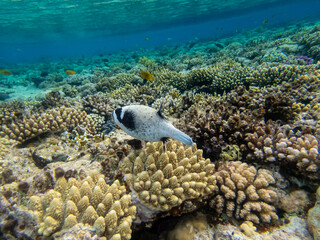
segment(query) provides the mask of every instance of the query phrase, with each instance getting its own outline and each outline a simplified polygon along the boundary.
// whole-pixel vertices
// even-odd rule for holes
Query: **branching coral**
[[[138,207],[142,209],[139,213],[142,220],[147,221],[156,213],[169,210],[180,205],[186,200],[195,199],[201,200],[206,198],[216,190],[216,184],[215,177],[212,173],[214,169],[214,164],[210,163],[210,160],[202,158],[202,150],[197,149],[195,146],[186,148],[178,141],[170,141],[165,146],[166,150],[164,153],[162,143],[148,143],[145,150],[135,151],[128,155],[122,162],[121,167],[125,175],[125,180],[131,189]]]
[[[314,65],[302,66],[294,66],[278,64],[270,64],[266,63],[261,65],[256,69],[252,72],[251,76],[248,76],[247,82],[248,81],[250,85],[261,86],[265,86],[274,84],[278,84],[285,81],[286,82],[292,82],[302,75],[315,70],[315,66]]]
[[[218,158],[222,147],[228,144],[238,144],[241,149],[244,142],[245,134],[253,131],[253,127],[259,120],[253,116],[254,111],[249,111],[244,109],[240,109],[227,103],[221,104],[220,101],[216,101],[204,106],[198,105],[193,105],[185,114],[183,118],[181,118],[177,124],[179,128],[183,129],[187,134],[191,136],[198,146],[204,150],[204,156],[214,159]]]
[[[111,119],[112,112],[114,108],[114,105],[109,101],[108,100],[107,96],[102,94],[97,94],[95,95],[89,95],[82,99],[82,103],[85,111],[88,113],[93,113],[98,114],[105,117],[105,120],[107,120]]]
[[[136,211],[136,207],[131,205],[131,199],[130,195],[126,194],[126,187],[120,185],[119,181],[115,181],[112,185],[108,185],[105,181],[103,175],[99,175],[97,171],[91,171],[88,177],[81,181],[79,181],[74,178],[69,178],[68,181],[63,177],[58,178],[53,189],[49,190],[42,196],[35,195],[29,198],[28,208],[33,211],[39,222],[39,228],[38,232],[40,235],[49,236],[63,229],[70,228],[79,223],[89,224],[96,231],[99,236],[105,236],[109,239],[131,239],[131,225],[132,221],[135,217]]]
[[[68,128],[72,128],[79,125],[84,125],[87,130],[93,133],[95,132],[95,127],[92,119],[88,118],[86,113],[81,111],[70,108],[61,107],[61,108],[52,109],[45,112],[41,114],[35,114],[31,116],[26,116],[17,118],[12,116],[6,119],[6,123],[1,125],[0,130],[0,136],[6,136],[10,139],[18,141],[20,143],[32,138],[38,136],[43,133],[50,132],[54,132],[61,131]]]
[[[240,85],[246,85],[246,80],[252,70],[247,67],[243,67],[238,63],[230,59],[223,61],[219,62],[214,65],[207,68],[201,69],[195,69],[190,72],[187,77],[189,85],[194,86],[210,86],[211,90],[217,92],[222,92],[226,90],[230,90]]]
[[[115,76],[111,77],[104,77],[97,83],[96,87],[98,91],[105,92],[109,92],[127,84],[132,84],[134,79],[134,75],[126,73],[120,73]]]
[[[295,165],[299,172],[306,177],[316,179],[320,178],[318,171],[320,166],[319,153],[320,144],[318,139],[316,136],[309,134],[303,134],[295,132],[293,128],[288,125],[276,128],[272,125],[267,125],[257,128],[256,133],[248,134],[245,140],[248,142],[248,146],[253,152],[251,155],[250,152],[247,156],[250,160],[255,158],[261,161],[271,162],[275,162],[282,166]]]
[[[162,69],[158,69],[158,70],[154,72],[155,79],[154,82],[158,84],[163,84],[172,86],[182,91],[183,91],[187,90],[188,86],[186,76],[180,72],[172,71],[164,68]]]
[[[277,201],[277,194],[270,186],[276,182],[268,170],[262,169],[257,170],[255,167],[237,161],[235,162],[225,162],[220,165],[215,174],[219,188],[218,194],[211,200],[210,204],[219,214],[226,213],[229,218],[234,217],[237,219],[242,220],[251,221],[257,224],[260,223],[270,223],[278,219],[274,205]]]

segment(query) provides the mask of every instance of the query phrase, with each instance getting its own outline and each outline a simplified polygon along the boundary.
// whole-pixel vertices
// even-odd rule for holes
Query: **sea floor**
[[[132,51],[45,63],[10,65],[0,71],[0,213],[0,239],[170,239],[320,239],[320,187],[320,127],[320,22],[305,22],[279,28],[260,28],[221,39],[195,40],[182,45]],[[158,110],[161,106],[162,114],[177,128],[189,135],[195,143],[192,148],[172,139],[168,140],[164,149],[161,143],[148,143],[135,140],[114,124],[111,111],[119,107],[133,104],[148,105]]]

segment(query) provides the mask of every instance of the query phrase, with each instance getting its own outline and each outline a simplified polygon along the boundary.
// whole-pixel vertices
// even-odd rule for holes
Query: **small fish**
[[[154,76],[150,73],[146,71],[141,71],[140,74],[141,77],[146,80],[150,82],[154,80]]]
[[[264,19],[263,24],[265,24],[269,22],[269,19]]]
[[[65,70],[65,73],[68,75],[72,75],[76,74],[76,72],[72,70]]]
[[[130,105],[115,109],[112,114],[114,120],[119,127],[128,134],[135,138],[146,141],[153,142],[158,142],[160,141],[165,142],[168,138],[172,138],[177,140],[187,145],[193,146],[193,140],[187,135],[176,128],[162,115],[161,110],[161,106],[158,111],[155,109],[147,106],[141,105]]]
[[[7,76],[12,75],[12,71],[11,73],[10,71],[5,69],[1,69],[0,72],[0,74]]]
[[[146,37],[145,40],[148,41],[149,39],[149,37]]]

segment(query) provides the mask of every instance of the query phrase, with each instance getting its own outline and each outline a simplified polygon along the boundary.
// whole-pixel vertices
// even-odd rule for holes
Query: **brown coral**
[[[246,155],[250,159],[257,159],[261,161],[272,162],[276,162],[280,165],[286,167],[291,165],[295,166],[300,173],[309,178],[318,179],[320,178],[318,171],[319,167],[320,167],[319,152],[320,145],[317,137],[311,134],[304,134],[294,129],[288,125],[277,127],[273,125],[263,125],[258,127],[256,132],[247,135],[246,139],[248,146],[253,152]]]
[[[225,162],[220,165],[215,174],[219,188],[219,193],[211,200],[210,204],[219,214],[226,213],[229,218],[234,217],[240,220],[251,221],[257,224],[260,223],[270,223],[278,219],[274,205],[277,201],[277,194],[270,186],[276,182],[268,170],[262,169],[258,170],[254,167],[238,161],[235,162]]]
[[[89,114],[90,113],[98,114],[105,117],[105,120],[107,120],[111,119],[113,108],[114,110],[115,106],[109,102],[107,97],[103,94],[97,94],[95,95],[89,95],[83,98],[82,101],[83,106],[85,111]]]

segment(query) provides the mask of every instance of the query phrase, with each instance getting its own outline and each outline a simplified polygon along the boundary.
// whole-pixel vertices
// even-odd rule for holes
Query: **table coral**
[[[131,239],[131,225],[132,221],[135,217],[136,211],[136,207],[131,205],[131,196],[127,194],[125,186],[120,185],[118,180],[109,185],[105,182],[103,175],[99,175],[97,171],[90,171],[88,177],[80,181],[73,178],[66,180],[63,176],[56,180],[54,189],[49,190],[42,196],[35,195],[31,196],[28,203],[28,207],[34,214],[38,220],[39,224],[39,228],[38,232],[40,235],[49,236],[61,230],[70,228],[79,223],[88,224],[94,229],[99,236],[105,236],[109,239]]]
[[[147,222],[155,213],[168,211],[174,207],[181,205],[185,201],[191,199],[205,199],[216,190],[216,182],[215,177],[212,173],[215,166],[209,160],[202,157],[202,150],[197,149],[196,146],[187,148],[177,141],[170,141],[165,145],[166,150],[164,153],[162,143],[148,143],[145,150],[134,151],[123,159],[121,166],[125,175],[125,180],[131,189],[138,208],[141,207],[138,211],[142,220]]]
[[[215,209],[218,214],[226,213],[229,218],[234,217],[239,220],[251,221],[256,224],[263,223],[270,223],[276,221],[278,218],[274,205],[278,200],[277,194],[270,186],[275,183],[272,173],[265,169],[260,169],[258,170],[254,167],[238,161],[234,162],[225,162],[220,165],[215,174],[219,191],[217,195],[211,200],[209,205]]]

